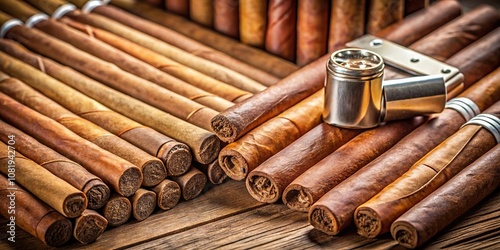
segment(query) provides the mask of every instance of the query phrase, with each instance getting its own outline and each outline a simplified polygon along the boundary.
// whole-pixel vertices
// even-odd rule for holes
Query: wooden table
[[[89,245],[83,245],[73,241],[60,249],[110,249],[123,248],[142,249],[146,248],[161,249],[237,249],[248,248],[271,249],[296,249],[313,248],[346,249],[360,248],[367,249],[403,249],[387,234],[376,239],[368,239],[357,235],[353,227],[338,236],[329,236],[313,228],[307,221],[307,214],[290,210],[284,204],[263,204],[256,201],[247,193],[244,183],[230,180],[219,186],[207,185],[202,195],[191,201],[182,201],[170,211],[157,211],[146,220],[139,222],[132,220],[118,228],[109,228],[96,242]],[[497,191],[449,226],[423,248],[429,249],[443,248],[462,249],[500,249],[500,190]],[[0,249],[50,249],[40,241],[20,229],[17,230],[16,243],[6,243],[7,219],[1,218]]]

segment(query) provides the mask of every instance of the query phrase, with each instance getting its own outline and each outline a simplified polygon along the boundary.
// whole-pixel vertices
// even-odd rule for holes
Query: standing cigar
[[[12,99],[5,95],[0,93],[0,100],[5,108],[0,110],[0,116],[12,125],[17,127],[46,145],[54,149],[74,161],[79,163],[92,173],[99,177],[117,192],[125,196],[130,196],[139,188],[142,182],[142,174],[139,168],[134,165],[86,140],[78,136],[62,125],[53,120],[30,109]]]
[[[200,24],[209,28],[213,28],[214,16],[214,8],[213,1],[211,0],[190,0],[189,3],[189,7],[190,19]]]
[[[330,21],[328,41],[328,52],[333,52],[341,48],[346,43],[364,34],[365,28],[365,12],[366,0],[333,0],[331,6]],[[349,23],[349,25],[345,25],[345,23]]]
[[[491,130],[475,123],[468,122],[458,131],[437,146],[416,163],[404,174],[386,187],[376,195],[366,202],[358,207],[354,213],[354,221],[357,228],[358,234],[366,237],[373,238],[390,231],[390,226],[396,219],[413,206],[454,176],[464,168],[500,142],[500,102],[498,102],[483,112],[482,114],[489,114],[496,118],[498,124],[493,126],[493,132],[498,133],[499,141],[497,142]]]
[[[401,216],[391,225],[391,233],[394,239],[401,245],[408,248],[415,248],[423,244],[457,218],[478,203],[488,195],[497,189],[499,185],[500,171],[498,163],[498,159],[500,159],[500,146],[497,145],[451,179],[438,189]]]
[[[298,0],[297,15],[297,58],[296,62],[298,66],[303,66],[311,62],[325,54],[327,52],[329,9],[329,1],[319,0]]]
[[[415,12],[428,7],[429,5],[429,0],[405,0],[404,5],[404,16],[407,16]]]
[[[138,221],[144,220],[151,215],[156,207],[156,199],[157,201],[156,193],[152,191],[140,188],[136,193],[129,198],[131,202],[132,206],[132,214],[134,218]]]
[[[325,74],[325,64],[328,59],[329,55],[326,55],[321,58],[306,66],[280,81],[280,82],[222,112],[212,120],[212,126],[214,131],[221,140],[225,142],[232,142],[239,138],[247,132],[280,113],[322,88],[324,84]],[[445,18],[441,19],[423,19],[426,21],[418,23],[418,27],[415,27],[413,22],[397,24],[396,28],[388,27],[395,34],[391,36],[391,41],[405,45],[406,37],[411,34],[414,35],[414,28],[418,28],[418,30],[427,31],[424,27],[436,27],[435,21],[440,22],[439,25],[454,18],[458,13],[452,10],[459,9],[459,5],[456,4],[452,5],[435,5],[429,9],[437,8]],[[426,16],[428,12],[414,14]],[[421,36],[428,34],[424,32]]]
[[[10,63],[6,64],[0,64],[2,70],[7,71],[29,84],[48,97],[58,102],[75,113],[91,121],[142,149],[152,155],[155,155],[164,162],[169,175],[178,175],[184,173],[190,166],[192,157],[187,146],[152,129],[144,126],[132,120],[109,109],[96,101],[37,70],[22,63],[0,52],[1,61]],[[12,41],[3,39],[0,42],[0,49],[16,57],[21,59],[35,67],[41,68],[44,72],[65,82],[71,82],[79,86],[84,86],[89,82],[93,83],[95,87],[102,85],[85,76],[69,68],[60,65],[50,60],[41,57],[28,51],[20,45]]]
[[[204,28],[186,19],[157,9],[134,0],[115,0],[111,3],[127,11],[135,14],[176,31],[184,35],[209,46],[217,50],[246,63],[260,70],[269,73],[264,77],[248,72],[247,76],[251,77],[259,82],[268,86],[272,85],[272,81],[268,79],[270,74],[274,75],[276,80],[285,77],[299,68],[292,63],[280,58],[248,45],[244,44],[233,39],[220,34],[213,30]],[[133,27],[134,24],[126,20],[119,20]],[[230,67],[220,60],[219,63],[228,67]],[[245,75],[245,72],[237,71]]]
[[[189,16],[189,0],[164,0],[165,4],[165,8],[169,11],[173,12],[173,13],[187,17]]]
[[[119,226],[127,222],[131,216],[132,212],[132,207],[131,203],[129,199],[123,196],[113,193],[109,200],[106,204],[102,209],[102,213],[108,222],[108,225],[114,227]]]
[[[226,179],[227,175],[224,171],[220,165],[218,160],[216,160],[211,163],[207,164],[199,164],[201,163],[194,162],[194,166],[199,170],[206,175],[209,181],[213,184],[219,184],[223,183]]]
[[[297,0],[269,0],[268,15],[268,23],[265,38],[265,49],[274,54],[291,61],[295,61],[296,44],[297,10]]]
[[[164,3],[163,1],[165,0],[140,0],[155,7],[162,8],[163,8]]]
[[[366,29],[368,33],[376,33],[388,26],[403,19],[404,15],[404,0],[378,0],[376,1],[370,1],[368,12],[367,25]]]
[[[265,40],[265,33],[267,25],[267,0],[240,0],[239,8],[240,32],[240,39],[242,43],[246,44],[260,48],[264,48]]]
[[[16,226],[18,226],[27,232],[40,240],[49,246],[55,247],[63,245],[71,239],[72,231],[72,225],[70,220],[66,218],[15,183],[0,174],[0,206],[1,204],[0,214],[9,220],[7,224],[9,231],[7,231],[8,237],[15,235]],[[15,197],[15,216],[9,207],[11,206],[11,197]]]
[[[0,91],[27,106],[55,120],[83,138],[116,155],[128,161],[141,169],[143,176],[142,185],[147,187],[156,185],[166,178],[167,173],[164,165],[159,159],[150,155],[122,139],[94,124],[76,115],[40,93],[15,78],[11,78],[0,81]]]
[[[179,185],[175,182],[171,180],[165,179],[159,184],[151,189],[151,190],[155,192],[157,197],[157,204],[160,209],[164,210],[168,210],[172,208],[177,204],[180,199],[181,195],[181,190]]]
[[[283,192],[283,201],[290,209],[307,212],[312,205],[328,191],[344,180],[371,161],[389,149],[401,139],[425,121],[426,120],[421,117],[398,122],[394,122],[374,129],[369,130],[357,136],[315,164],[310,164],[308,169],[295,179],[289,179],[289,184]]]
[[[108,224],[108,222],[105,217],[93,210],[86,209],[80,216],[75,219],[73,235],[76,240],[83,244],[88,244],[96,241],[99,236],[104,232]]]
[[[88,208],[93,209],[97,209],[103,206],[109,198],[110,194],[109,187],[98,177],[92,174],[80,165],[68,159],[30,136],[0,120],[0,135],[4,143],[8,144],[8,136],[14,136],[16,150],[46,169],[56,176],[64,180],[74,187],[84,192],[88,200]]]
[[[9,177],[10,181],[18,183],[64,216],[71,218],[79,216],[87,207],[87,199],[84,193],[78,190],[63,180],[57,177],[44,168],[17,152],[15,148],[15,137],[11,136],[9,138],[10,143],[6,144],[0,141],[0,170],[4,175]],[[1,100],[1,104],[5,104],[5,100]]]
[[[193,199],[199,195],[203,190],[207,181],[206,176],[196,168],[192,167],[188,172],[180,176],[170,178],[177,183],[181,187],[182,196],[184,200],[189,200]]]
[[[233,38],[239,40],[239,0],[214,0],[214,30],[215,30],[223,34]]]
[[[235,180],[242,180],[254,169],[270,157],[283,149],[315,126],[321,122],[321,111],[323,107],[323,91],[319,91],[296,105],[251,131],[237,141],[229,144],[220,151],[219,158],[219,164],[229,177]]]

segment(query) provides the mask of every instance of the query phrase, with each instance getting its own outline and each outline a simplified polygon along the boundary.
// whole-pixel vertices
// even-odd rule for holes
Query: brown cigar
[[[317,0],[298,0],[297,11],[297,57],[296,62],[298,66],[303,66],[311,62],[325,54],[327,51],[328,35],[329,5],[329,1]]]
[[[321,111],[323,107],[323,91],[321,90],[296,105],[251,131],[237,141],[229,144],[220,151],[219,158],[219,164],[229,177],[235,180],[242,180],[254,169],[270,157],[296,140],[321,122]]]
[[[311,206],[329,190],[344,180],[371,161],[389,149],[401,139],[421,124],[426,120],[420,117],[413,119],[391,123],[362,133],[325,157],[319,162],[310,164],[308,169],[295,179],[291,179],[287,182],[290,183],[283,192],[283,201],[290,209],[307,212]]]
[[[248,64],[246,60],[240,60],[202,44],[200,40],[195,40],[175,31],[161,25],[146,20],[112,6],[100,6],[95,8],[92,12],[106,18],[106,23],[101,23],[102,19],[89,24],[115,33],[116,29],[122,29],[128,25],[127,32],[131,34],[122,33],[117,34],[138,43],[135,39],[146,37],[151,42],[151,36],[155,38],[154,40],[165,44],[157,48],[152,46],[148,48],[155,50],[176,61],[229,84],[244,90],[251,92],[255,92],[255,90],[277,82],[277,78],[262,70]],[[160,11],[160,13],[167,13],[153,7],[153,11]],[[73,18],[73,12],[68,15]]]
[[[73,235],[76,240],[83,244],[88,244],[96,241],[105,230],[108,224],[108,222],[105,217],[104,217],[95,211],[94,210],[86,209],[80,216],[75,219],[74,226]]]
[[[189,7],[190,19],[200,24],[209,28],[213,28],[214,16],[214,4],[212,0],[190,0],[189,3]]]
[[[367,12],[368,15],[367,20],[367,32],[372,33],[372,34],[378,32],[388,26],[403,19],[404,15],[404,0],[380,0],[376,1],[370,1],[369,8]]]
[[[259,49],[244,44],[233,39],[220,34],[213,30],[204,28],[184,18],[160,10],[139,2],[132,0],[118,0],[111,3],[127,11],[135,14],[169,28],[184,35],[209,46],[215,49],[239,60],[247,63],[256,68],[276,76],[275,80],[282,78],[295,71],[298,67],[292,63],[278,57],[274,56]],[[261,78],[258,74],[248,72],[248,76],[252,77],[259,82],[268,86],[272,85],[274,81],[270,81],[268,76]],[[127,21],[127,25],[133,25],[133,24]],[[218,62],[228,67],[224,62]],[[237,71],[243,74],[246,72]]]
[[[347,179],[332,189],[313,205],[309,211],[309,221],[316,228],[328,234],[337,234],[351,224],[355,209],[375,195],[386,186],[399,177],[428,152],[433,148],[457,131],[466,119],[457,111],[447,108],[440,114],[415,130],[390,149]],[[475,102],[480,110],[484,110],[498,100],[500,96],[500,88],[493,87],[500,76],[500,69],[496,71],[476,84],[472,88],[460,95]],[[485,68],[485,73],[478,70],[470,70],[471,74],[485,75],[490,68]],[[472,48],[482,48],[473,46],[481,43],[482,39],[472,45]],[[356,190],[356,194],[348,195],[352,190]],[[496,62],[492,67],[497,67],[500,62]],[[461,70],[467,76],[469,72]],[[455,56],[459,58],[460,53]]]
[[[4,143],[8,143],[8,136],[15,136],[15,144],[16,150],[46,169],[56,176],[64,180],[74,187],[84,192],[88,200],[87,208],[97,209],[103,206],[109,198],[110,194],[109,187],[98,177],[92,174],[80,165],[70,160],[48,147],[39,142],[32,137],[4,122],[0,120],[0,135]]]
[[[180,199],[181,195],[181,190],[179,185],[175,182],[171,180],[165,179],[167,180],[164,180],[159,184],[151,189],[151,190],[155,192],[157,197],[157,204],[160,209],[164,210],[168,210],[172,208],[177,204]]]
[[[187,17],[189,16],[189,0],[164,0],[165,4],[165,8],[169,11],[173,12],[173,13]]]
[[[416,163],[404,174],[386,187],[376,195],[366,202],[358,207],[354,213],[354,221],[357,228],[358,234],[366,237],[373,238],[390,231],[390,226],[396,219],[413,206],[454,176],[460,171],[493,147],[497,144],[495,138],[488,129],[476,124],[466,124],[462,128],[437,146]],[[491,114],[500,118],[500,102],[498,102],[483,112],[483,114]]]
[[[250,172],[246,181],[246,186],[248,191],[252,197],[261,202],[273,203],[278,201],[287,185],[310,167],[331,153],[358,134],[362,132],[362,130],[343,129],[338,127],[332,126],[325,123],[321,123],[285,148],[272,156]]]
[[[25,188],[64,216],[71,218],[79,216],[87,206],[87,199],[84,193],[80,191],[63,180],[54,175],[49,171],[16,151],[15,137],[10,136],[7,144],[0,142],[0,171],[11,180],[22,185]],[[1,103],[4,104],[5,102],[2,97]]]
[[[163,8],[164,2],[164,0],[140,0],[150,5],[155,6],[153,7]]]
[[[157,201],[156,193],[152,191],[140,188],[135,194],[129,197],[132,205],[132,214],[134,218],[138,221],[144,220],[151,215],[156,207]]]
[[[270,0],[268,8],[268,23],[265,38],[265,49],[271,53],[272,53],[290,61],[295,61],[296,45],[297,9],[297,0]]]
[[[328,40],[328,51],[333,52],[343,47],[344,44],[364,34],[365,28],[365,12],[366,0],[336,0],[331,3],[330,22]],[[348,27],[345,23],[349,23]]]
[[[218,160],[215,160],[214,162],[207,164],[200,164],[196,162],[194,162],[194,166],[208,177],[208,180],[213,184],[219,184],[223,183],[226,179],[227,175],[221,167]]]
[[[0,214],[8,219],[7,226],[7,240],[16,234],[15,229],[19,227],[40,240],[49,246],[55,247],[63,245],[71,239],[72,231],[72,225],[70,220],[64,217],[56,211],[15,183],[10,181],[2,175],[0,175],[0,204],[2,207]],[[15,210],[11,203],[15,198]]]
[[[189,200],[193,199],[199,195],[203,190],[207,181],[206,176],[196,168],[192,167],[188,172],[180,176],[170,178],[180,186],[182,194],[182,198],[185,200]]]
[[[404,5],[404,15],[405,17],[415,12],[428,7],[429,5],[429,0],[405,0]]]
[[[152,129],[144,126],[132,120],[109,109],[96,101],[81,93],[46,75],[42,72],[36,70],[9,57],[4,54],[0,54],[2,60],[8,61],[10,65],[17,65],[8,69],[3,66],[3,71],[8,71],[32,86],[48,97],[58,102],[62,105],[84,118],[89,120],[131,143],[152,155],[155,155],[164,162],[169,175],[178,175],[184,173],[190,166],[192,157],[187,146]],[[93,82],[95,86],[100,86],[100,84],[81,74],[69,68],[60,65],[50,60],[41,57],[28,51],[18,44],[12,41],[4,39],[0,41],[0,49],[12,55],[21,59],[35,67],[39,67],[48,74],[65,82],[73,82],[79,86],[87,85],[86,82]],[[79,81],[78,85],[75,81]]]
[[[28,134],[72,160],[79,163],[92,173],[99,177],[109,186],[119,193],[125,196],[130,196],[139,188],[142,182],[142,174],[139,168],[127,161],[111,153],[80,137],[62,125],[55,121],[26,107],[7,96],[0,93],[0,98],[4,107],[9,107],[0,110],[0,115],[4,120]]]
[[[498,188],[499,184],[500,173],[498,165],[498,159],[500,159],[500,146],[497,145],[451,179],[442,186],[397,219],[391,226],[391,233],[393,237],[401,245],[408,248],[415,248],[423,244],[453,221],[475,205]]]
[[[101,212],[108,222],[108,225],[114,227],[119,226],[127,222],[131,216],[132,212],[132,207],[131,203],[129,199],[123,196],[113,193],[109,200],[103,208]]]
[[[214,0],[214,30],[215,30],[223,34],[239,40],[239,0]]]
[[[240,0],[239,9],[239,17],[240,41],[245,44],[260,48],[264,48],[265,42],[265,33],[267,25],[267,0]]]

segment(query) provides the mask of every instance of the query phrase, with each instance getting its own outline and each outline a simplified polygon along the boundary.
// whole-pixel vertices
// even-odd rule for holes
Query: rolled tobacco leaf
[[[156,199],[157,201],[156,193],[152,191],[141,188],[136,191],[136,193],[129,198],[131,202],[132,206],[132,214],[135,219],[139,221],[144,220],[151,215],[156,207]]]
[[[180,199],[181,195],[181,189],[179,185],[175,182],[171,180],[165,179],[159,184],[151,189],[151,190],[155,192],[157,197],[157,204],[160,209],[164,210],[168,210],[172,208],[177,204]]]
[[[297,13],[297,57],[296,62],[298,66],[303,66],[311,62],[325,54],[327,51],[328,35],[329,5],[329,1],[315,0],[298,0]],[[348,23],[344,23],[345,26]]]
[[[260,48],[264,48],[265,40],[265,33],[267,25],[267,0],[240,0],[239,8],[240,32],[240,41],[245,44],[246,44]]]
[[[105,217],[104,217],[94,210],[86,209],[80,216],[75,219],[74,226],[73,235],[76,240],[83,244],[87,244],[91,243],[95,241],[100,237],[107,227],[108,223]]]
[[[364,34],[365,30],[365,12],[366,0],[334,0],[331,4],[330,18],[328,40],[328,51],[333,52],[343,47],[344,44]],[[348,27],[345,23],[349,23]]]
[[[268,21],[265,38],[265,49],[271,53],[272,53],[290,61],[295,61],[296,49],[296,43],[297,11],[297,0],[269,0],[267,16]]]
[[[212,0],[190,0],[189,3],[189,13],[190,19],[204,26],[211,28],[213,27],[214,17],[214,4]]]
[[[368,12],[367,23],[367,32],[371,33],[375,33],[383,29],[391,24],[396,22],[402,20],[404,16],[404,0],[379,0],[377,1],[370,1]]]
[[[196,168],[192,167],[188,172],[180,176],[170,178],[179,185],[181,189],[182,197],[185,200],[189,200],[193,199],[199,195],[203,190],[207,181],[206,176]]]
[[[223,34],[233,38],[239,40],[239,0],[213,0],[214,8],[214,24],[213,29]]]
[[[176,14],[181,15],[187,17],[189,16],[189,0],[164,0],[165,4],[164,4],[166,9]]]

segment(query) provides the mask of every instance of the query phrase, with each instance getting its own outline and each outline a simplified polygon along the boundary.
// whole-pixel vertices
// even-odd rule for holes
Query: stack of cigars
[[[4,1],[0,5],[0,23],[16,23],[3,32],[0,41],[0,129],[2,145],[0,203],[8,208],[8,193],[16,188],[17,225],[52,247],[62,245],[73,238],[84,244],[94,242],[107,227],[116,227],[130,220],[144,220],[155,211],[172,209],[180,200],[189,200],[199,196],[207,182],[220,185],[228,175],[233,180],[245,180],[250,195],[261,202],[274,203],[281,199],[291,209],[308,212],[311,225],[328,234],[337,234],[353,224],[360,234],[372,238],[389,231],[400,244],[409,247],[421,245],[454,219],[497,188],[499,148],[495,137],[484,127],[466,123],[468,118],[450,107],[438,115],[392,122],[371,130],[348,130],[321,123],[325,64],[330,52],[367,32],[400,44],[459,68],[465,76],[464,91],[458,95],[474,102],[481,113],[500,117],[500,35],[498,10],[484,6],[460,16],[460,5],[455,1],[439,1],[430,6],[424,1],[406,1],[427,8],[417,11],[404,7],[401,1],[155,1],[117,0],[91,5],[85,0],[70,0],[78,9],[59,10],[69,2],[61,0]],[[213,5],[237,8],[239,27],[223,30],[235,12]],[[389,68],[385,78],[399,78],[407,75]],[[296,34],[280,34],[291,31],[280,26],[285,16]],[[303,27],[302,39],[321,38],[319,43],[301,40],[301,19]],[[243,18],[267,18],[266,24]],[[8,210],[1,209],[2,216],[9,218]],[[160,2],[168,11],[154,7]],[[179,13],[176,5],[188,10]],[[300,12],[315,10],[324,14]],[[185,16],[206,27],[188,21]],[[437,223],[441,228],[428,228]],[[460,211],[449,214],[450,208]]]

